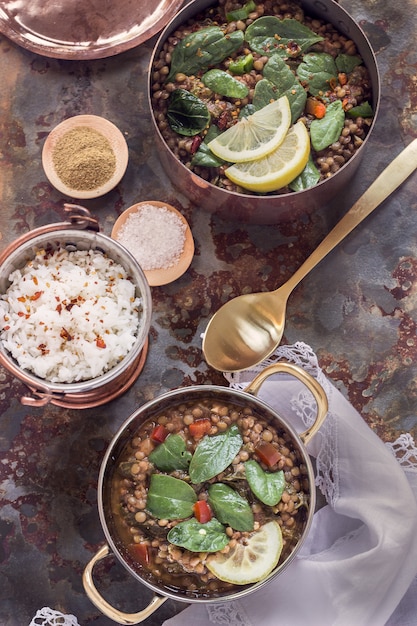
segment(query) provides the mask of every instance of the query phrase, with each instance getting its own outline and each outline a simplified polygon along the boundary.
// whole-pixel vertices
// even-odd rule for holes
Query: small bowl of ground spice
[[[167,284],[179,278],[188,268],[191,263],[194,253],[194,241],[190,227],[182,213],[167,203],[152,200],[136,203],[124,211],[117,219],[110,235],[131,252],[141,267],[147,279],[150,286],[159,286]]]
[[[110,191],[119,183],[125,172],[128,162],[128,147],[124,136],[114,124],[106,119],[95,115],[80,115],[66,119],[53,129],[45,141],[42,153],[42,163],[47,178],[54,187],[67,196],[78,199],[87,199],[99,197]]]

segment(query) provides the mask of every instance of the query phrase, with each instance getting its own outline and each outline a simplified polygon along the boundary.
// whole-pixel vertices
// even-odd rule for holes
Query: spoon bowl
[[[275,291],[247,294],[234,298],[221,307],[210,320],[203,337],[202,349],[206,362],[215,369],[224,372],[233,372],[247,369],[261,362],[272,354],[281,341],[285,326],[286,308],[289,296],[301,280],[362,221],[390,195],[417,167],[417,139],[415,139],[388,165],[367,190],[355,203],[287,282]]]

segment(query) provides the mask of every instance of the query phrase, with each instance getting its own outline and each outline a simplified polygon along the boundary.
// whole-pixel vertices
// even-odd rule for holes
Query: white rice
[[[99,252],[59,249],[53,253],[37,252],[36,257],[23,268],[13,271],[9,277],[11,283],[7,291],[0,299],[0,337],[5,348],[16,361],[21,368],[53,383],[71,383],[98,377],[116,365],[128,354],[135,342],[140,321],[141,301],[135,294],[135,287],[124,268]]]

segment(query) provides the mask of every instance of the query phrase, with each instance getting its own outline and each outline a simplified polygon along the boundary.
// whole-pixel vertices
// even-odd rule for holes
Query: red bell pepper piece
[[[209,522],[212,518],[212,513],[209,504],[204,500],[198,500],[193,506],[194,515],[198,521],[203,524]]]
[[[265,442],[260,444],[256,447],[255,452],[263,463],[269,467],[274,466],[279,461],[282,456],[278,449],[269,442]]]
[[[169,433],[168,429],[164,426],[161,424],[156,425],[150,435],[151,440],[155,443],[163,443],[168,435]]]
[[[132,556],[136,561],[145,566],[149,566],[150,562],[150,557],[149,546],[144,543],[135,543],[129,545],[129,551]]]
[[[195,439],[199,439],[210,432],[211,428],[211,420],[208,418],[202,418],[196,420],[189,425],[189,431],[191,436]]]

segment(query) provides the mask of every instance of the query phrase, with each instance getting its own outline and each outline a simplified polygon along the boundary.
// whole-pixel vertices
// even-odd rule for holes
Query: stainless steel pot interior
[[[12,271],[22,267],[29,261],[34,258],[37,250],[48,247],[54,249],[64,247],[70,250],[87,250],[92,249],[103,253],[126,269],[136,287],[136,293],[142,300],[142,306],[141,319],[135,344],[123,360],[113,368],[101,376],[90,380],[73,383],[52,383],[20,369],[18,365],[0,342],[0,354],[3,361],[17,376],[23,373],[25,381],[36,389],[46,388],[53,393],[62,394],[81,394],[105,385],[113,381],[129,367],[138,357],[147,339],[151,321],[152,303],[150,288],[142,270],[132,255],[116,241],[102,234],[88,230],[82,231],[68,228],[51,232],[46,232],[38,234],[34,231],[34,236],[23,244],[14,248],[6,257],[0,268],[0,293],[5,293],[10,283],[9,278]]]
[[[260,399],[242,391],[210,385],[202,385],[183,388],[168,392],[149,402],[134,412],[116,433],[107,450],[101,466],[98,485],[98,506],[100,519],[109,547],[121,563],[135,578],[160,595],[186,602],[210,603],[225,599],[230,600],[243,596],[262,587],[285,569],[294,558],[307,536],[315,509],[316,497],[314,485],[314,471],[308,454],[295,429]],[[243,587],[236,592],[210,597],[195,596],[186,592],[161,586],[142,576],[134,567],[117,533],[111,498],[111,487],[112,479],[117,467],[116,461],[129,440],[143,422],[162,410],[186,402],[214,396],[221,401],[242,405],[250,405],[257,415],[284,428],[290,435],[294,444],[307,468],[310,486],[310,502],[302,534],[295,547],[282,563],[265,579],[261,582]]]
[[[353,40],[369,71],[372,84],[374,117],[372,126],[362,146],[350,160],[336,173],[326,180],[307,190],[291,193],[262,196],[249,195],[228,191],[212,185],[190,171],[175,157],[163,139],[153,114],[152,119],[161,161],[167,174],[174,185],[196,205],[227,220],[240,220],[248,223],[265,224],[273,224],[294,219],[322,207],[338,194],[352,178],[360,164],[367,143],[378,115],[380,98],[380,79],[376,58],[369,41],[361,28],[343,8],[333,0],[301,0],[301,5],[307,15],[318,17],[332,24],[345,35]],[[167,38],[182,24],[202,11],[215,4],[212,0],[193,0],[182,9],[165,28],[157,42],[150,63],[148,94],[149,107],[152,114],[152,66],[159,55]]]

